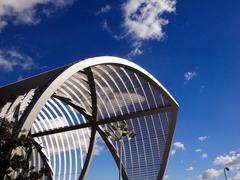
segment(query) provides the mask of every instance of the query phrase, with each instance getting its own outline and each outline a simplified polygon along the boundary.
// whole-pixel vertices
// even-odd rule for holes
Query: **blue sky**
[[[111,55],[130,59],[150,72],[167,88],[180,104],[180,110],[174,137],[173,146],[166,173],[166,179],[182,180],[189,179],[224,179],[222,172],[224,165],[230,166],[229,177],[240,180],[240,147],[239,143],[240,111],[239,107],[240,91],[239,79],[240,75],[240,20],[239,1],[235,0],[230,2],[223,0],[214,1],[204,0],[200,1],[180,0],[163,0],[143,1],[134,5],[134,0],[114,1],[108,1],[100,0],[96,1],[58,0],[53,3],[49,0],[15,0],[11,1],[1,0],[0,5],[0,86],[78,60],[90,57],[105,55]],[[107,172],[111,172],[112,178],[116,178],[117,169],[108,153],[103,151],[101,155],[95,156],[94,163],[90,170],[91,174],[89,179],[106,179]],[[151,11],[144,11],[148,6]],[[104,175],[100,174],[105,171]]]

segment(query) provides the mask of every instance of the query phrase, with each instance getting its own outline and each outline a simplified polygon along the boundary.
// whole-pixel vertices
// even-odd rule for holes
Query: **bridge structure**
[[[42,165],[48,166],[52,172],[51,179],[86,179],[88,170],[92,159],[99,148],[99,143],[105,143],[118,167],[124,180],[147,180],[162,179],[165,171],[177,118],[178,104],[175,100],[159,81],[144,69],[132,62],[121,58],[106,56],[82,60],[35,76],[5,86],[0,88],[0,117],[6,118],[9,121],[17,122],[17,126],[13,133],[18,136],[27,134],[33,137],[36,148],[33,149],[30,160],[30,164],[38,168],[42,167]],[[106,130],[114,124],[118,125],[122,121],[126,122],[128,126],[135,132],[136,137],[131,140],[127,139],[123,140],[123,150],[121,154],[121,159],[119,151],[120,147],[120,143],[112,140],[106,135]]]

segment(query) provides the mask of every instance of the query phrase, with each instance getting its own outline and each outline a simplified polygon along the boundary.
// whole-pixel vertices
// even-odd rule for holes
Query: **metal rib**
[[[40,116],[39,117],[40,121],[44,124],[43,125],[47,126],[45,127],[48,128],[47,125],[48,122],[46,121],[45,120],[47,116],[46,115],[42,110],[39,114],[40,115],[42,114],[43,118]],[[54,138],[50,136],[49,138],[51,143],[52,144],[49,144],[50,149],[52,149],[54,147],[53,138],[56,142],[56,138],[55,140]],[[57,157],[53,156],[53,163],[50,164],[53,164],[53,168],[56,168],[55,163],[56,165],[56,158]],[[56,170],[57,169],[53,169],[53,176],[55,176]],[[51,158],[50,161],[52,162]],[[54,135],[55,137],[57,136],[55,135]],[[48,143],[47,141],[46,143]],[[49,153],[50,155],[50,152]]]
[[[97,131],[100,135],[109,149],[109,150],[111,153],[119,169],[120,169],[119,162],[120,161],[115,148],[113,144],[112,144],[110,140],[108,140],[104,132],[101,128],[102,127],[97,126],[96,129]],[[121,167],[122,171],[122,176],[123,180],[128,180],[128,177],[125,171],[125,169],[123,165],[124,164],[121,164],[122,168]]]
[[[104,68],[100,66],[97,67],[102,70],[105,74],[113,83],[117,89],[119,94],[120,94],[125,106],[127,110],[128,115],[130,112],[130,111],[124,97],[123,96],[121,91],[117,83],[116,82],[108,72],[111,72],[109,71],[108,71]],[[131,145],[130,147],[130,142],[128,139],[129,151],[130,149],[130,154],[132,154]],[[131,155],[131,166],[133,170],[133,160]],[[125,168],[126,166],[126,157],[125,159]],[[134,138],[134,140],[136,144],[136,140]],[[122,111],[121,109],[121,113],[123,114]],[[110,68],[107,66],[106,66],[106,67]],[[112,68],[111,71],[113,71]]]
[[[165,149],[164,154],[162,160],[162,165],[159,172],[158,177],[158,179],[163,179],[164,174],[166,167],[169,154],[170,150],[173,137],[174,130],[176,125],[176,120],[178,109],[177,105],[176,107],[175,105],[174,109],[171,122],[170,121],[169,130],[169,134],[167,140]]]
[[[88,119],[91,123],[95,123],[97,119],[97,100],[95,84],[93,74],[91,68],[87,68],[84,70],[87,76],[89,85],[89,90],[90,88],[92,103],[91,101],[92,107],[92,117]],[[96,131],[95,127],[92,127],[92,131],[91,135],[90,142],[87,154],[83,168],[79,177],[80,180],[84,179],[86,178],[86,174],[89,168],[90,163],[92,159],[94,147],[96,142]]]
[[[137,118],[138,125],[140,130],[141,140],[142,138],[142,143],[139,143],[142,145],[143,149],[144,156],[146,167],[148,167],[147,165],[146,152],[145,147],[145,143],[143,139],[143,137],[141,125],[139,121],[139,118]],[[132,81],[130,77],[129,78],[129,74],[125,71],[126,70],[121,68],[122,70],[128,78],[128,79],[130,82],[132,87],[133,87],[135,94],[137,94],[136,90]],[[136,112],[136,108],[134,104],[134,108]],[[148,169],[147,171],[147,178],[148,176]],[[139,100],[139,102],[141,106],[141,102]]]
[[[153,151],[152,146],[153,148],[151,137],[150,139],[150,134],[147,122],[146,116],[144,116],[145,124],[147,130],[148,138],[150,144],[151,154],[153,163],[153,167],[155,171],[155,159],[153,153]],[[148,101],[148,98],[147,97],[144,89],[141,82],[140,81],[137,75],[136,74],[135,72],[134,75],[136,77],[137,81],[139,84],[145,97],[148,107],[150,110],[150,105]],[[143,111],[143,107],[141,103],[140,102],[140,106]],[[152,116],[150,116],[152,121],[153,121],[153,120]]]
[[[154,132],[157,139],[159,138],[158,135],[155,125],[155,121],[153,120],[153,116],[151,115],[153,126],[154,128]],[[154,102],[155,106],[157,106],[156,100],[154,95],[150,84],[148,82],[148,86],[151,92]],[[159,113],[158,115],[159,119],[158,119],[160,122],[162,132],[164,139],[165,142],[165,134],[163,129],[162,124]],[[160,146],[158,141],[157,140],[158,155],[160,160],[161,155],[160,154],[161,151]]]
[[[122,78],[114,67],[115,66],[112,66],[108,65],[109,68],[113,70],[113,71],[117,76],[120,80],[121,82],[128,94],[132,103],[133,105],[134,103],[134,102],[130,94],[129,90],[126,86],[126,85],[123,80]],[[139,150],[137,145],[137,141],[135,137],[133,140],[134,140],[136,146],[138,165],[140,168],[140,163]],[[135,133],[135,128],[132,121],[130,121],[131,125],[131,126],[133,129]],[[132,167],[132,171],[131,171],[133,175],[133,165]],[[132,154],[133,154],[131,151],[131,157],[132,159]],[[131,150],[131,146],[129,144],[129,146]],[[127,113],[130,114],[130,113],[131,112]]]
[[[48,116],[45,117],[51,116],[49,117],[53,120],[51,121],[49,121],[48,118],[44,120],[48,123],[52,125],[53,122],[54,124],[54,126],[57,127],[59,126],[56,123],[52,113],[47,109],[48,107],[54,114],[54,109],[50,103],[49,104],[49,100],[45,105],[44,107],[46,108],[46,113],[47,113]],[[63,145],[63,147],[65,147],[64,144],[64,142],[61,134],[55,135],[54,133],[54,138],[56,142],[57,146],[57,148],[56,146],[58,152],[60,152],[61,151],[58,140],[58,136],[60,136],[61,142]],[[61,163],[58,168],[59,169],[58,172],[58,179],[60,179],[61,166],[63,164]],[[55,147],[54,145],[52,148],[53,149],[53,153],[54,157],[56,156]],[[60,153],[56,154],[59,156],[57,156],[59,160],[61,162],[63,162],[61,160],[61,156]],[[52,129],[54,127],[52,126],[51,126]],[[59,116],[56,116],[56,113],[55,116],[57,117]],[[65,148],[64,149],[65,151]]]
[[[63,161],[62,161],[62,157],[60,153],[62,150],[62,149],[58,148],[59,149],[54,149],[53,147],[53,153],[57,153],[57,151],[59,155],[62,162],[61,167],[63,164],[63,168],[64,172],[66,168],[66,163],[65,163],[67,159],[66,146],[64,142],[64,135],[66,139],[66,135],[62,134],[58,134],[58,136],[58,137],[57,138],[56,136],[56,141],[60,136],[60,142],[61,142],[63,149],[63,157]],[[49,106],[51,109],[54,116],[55,114],[55,116],[60,118],[57,112],[61,113],[60,112],[60,109],[56,103],[53,99],[49,99]],[[59,171],[59,175],[58,173],[57,176],[59,180],[61,179],[61,175]],[[56,128],[58,128],[59,124],[58,126],[54,120],[53,121],[53,122]],[[61,120],[60,119],[61,126],[65,126]]]
[[[110,86],[107,80],[103,77],[102,77],[101,73],[99,73],[97,69],[99,67],[94,67],[93,70],[94,75],[98,77],[101,81],[103,81],[106,86],[103,87],[108,87],[106,88],[110,89],[111,93],[113,96],[113,97],[112,101],[116,101],[117,103],[117,105],[119,109],[117,109],[118,112],[119,110],[122,116],[123,114],[121,107],[119,103],[119,101],[114,92],[113,91],[112,87]],[[123,152],[125,155],[125,146],[123,143]],[[111,96],[109,93],[106,95]],[[115,109],[117,108],[114,108],[115,113],[116,111]]]

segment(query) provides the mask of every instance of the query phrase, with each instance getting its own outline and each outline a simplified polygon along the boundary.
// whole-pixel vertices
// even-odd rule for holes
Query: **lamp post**
[[[118,124],[113,124],[107,127],[109,128],[106,130],[105,131],[106,136],[110,138],[111,140],[116,141],[120,143],[120,148],[119,155],[120,159],[119,164],[119,180],[121,180],[122,174],[122,156],[123,142],[123,138],[126,137],[130,140],[136,136],[132,129],[130,129],[125,121],[123,121]]]
[[[231,170],[227,167],[225,167],[224,170],[225,180],[227,180],[227,176],[226,171],[230,171]]]

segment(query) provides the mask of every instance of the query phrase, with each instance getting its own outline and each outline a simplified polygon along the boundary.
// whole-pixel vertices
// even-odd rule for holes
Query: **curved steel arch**
[[[46,102],[60,86],[63,82],[79,71],[89,67],[104,64],[111,64],[122,65],[140,72],[141,73],[146,76],[149,80],[153,82],[159,86],[158,88],[162,94],[163,93],[166,97],[168,97],[171,102],[173,106],[178,107],[178,103],[176,101],[171,95],[164,87],[163,85],[144,69],[134,63],[121,58],[105,56],[101,57],[90,58],[82,61],[81,61],[69,67],[65,70],[53,80],[52,81],[47,87],[43,88],[43,92],[37,96],[34,102],[32,102],[32,107],[28,108],[28,115],[22,120],[24,120],[19,129],[23,129],[30,130],[31,125]]]
[[[178,104],[166,89],[162,85],[159,81],[158,81],[151,75],[145,70],[133,63],[124,59],[115,57],[104,56],[102,57],[90,58],[62,68],[45,84],[40,88],[38,90],[31,102],[23,114],[20,119],[18,128],[16,131],[16,135],[20,136],[23,133],[29,132],[30,129],[34,121],[44,105],[52,96],[56,98],[60,99],[71,106],[85,116],[88,121],[88,123],[73,126],[73,127],[54,129],[44,133],[35,134],[32,136],[39,136],[56,133],[68,131],[85,127],[92,127],[91,137],[87,155],[81,174],[79,178],[84,179],[93,155],[93,151],[96,137],[96,131],[100,134],[108,147],[118,166],[119,157],[116,149],[112,143],[104,135],[104,130],[99,126],[109,123],[117,122],[123,120],[137,118],[137,119],[143,116],[153,115],[159,113],[173,112],[170,120],[168,136],[166,141],[166,145],[160,167],[161,168],[158,175],[158,179],[162,179],[164,174],[170,149],[171,143],[176,122],[176,118],[178,109]],[[127,114],[114,117],[105,118],[97,121],[97,98],[94,77],[91,68],[100,65],[111,65],[123,67],[128,70],[135,72],[143,77],[167,99],[169,103],[167,106],[159,108],[146,110],[142,110],[138,112],[131,112]],[[77,106],[66,98],[55,95],[54,94],[58,88],[59,89],[62,84],[79,71],[84,72],[88,79],[89,87],[91,95],[92,115],[90,116],[86,114],[82,108]],[[123,179],[129,179],[123,167]],[[27,131],[24,132],[20,131],[23,129]]]

